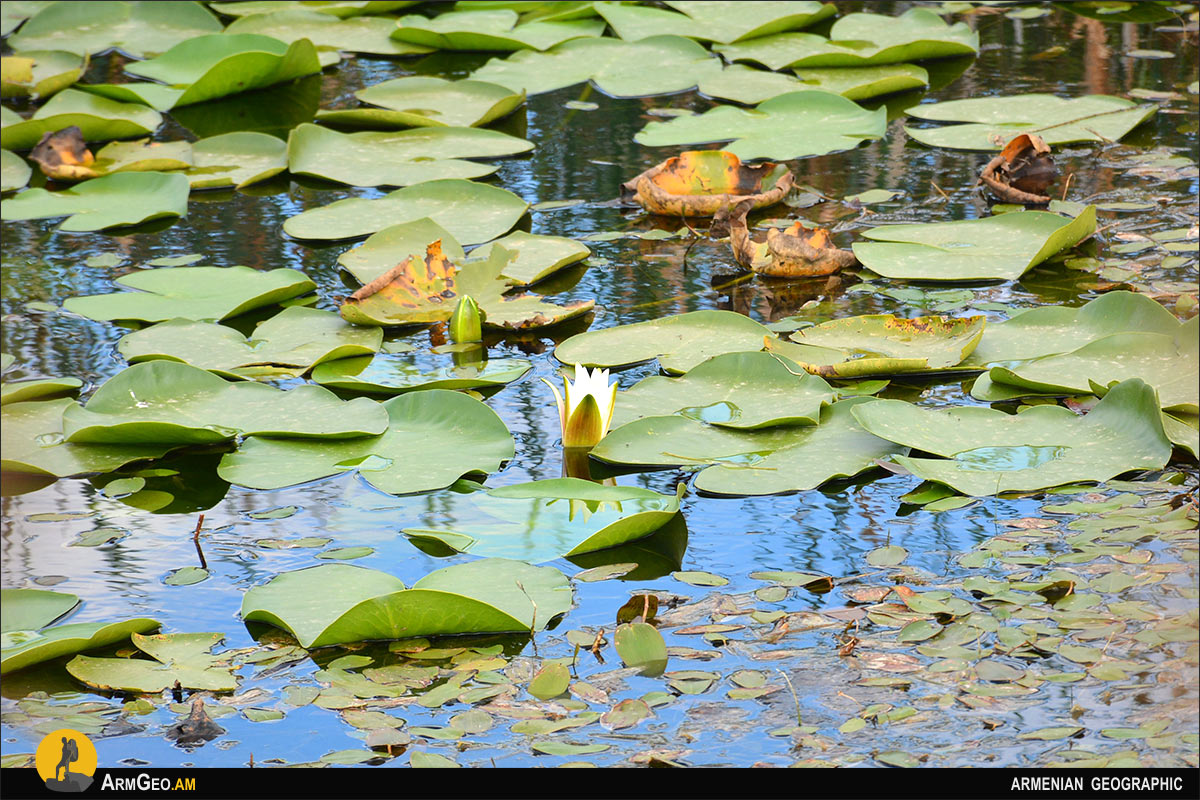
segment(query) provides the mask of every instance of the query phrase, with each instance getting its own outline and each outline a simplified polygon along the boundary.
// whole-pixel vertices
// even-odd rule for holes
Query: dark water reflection
[[[1057,10],[1037,20],[1013,20],[997,13],[966,16],[985,44],[976,62],[943,88],[890,104],[888,137],[850,152],[794,162],[798,180],[836,198],[874,188],[900,189],[905,197],[865,213],[831,201],[793,212],[831,227],[845,243],[856,228],[886,222],[974,218],[990,213],[973,182],[988,155],[925,148],[904,136],[903,103],[1025,92],[1126,94],[1137,88],[1181,93],[1121,144],[1064,148],[1058,160],[1075,201],[1150,200],[1150,212],[1100,212],[1101,223],[1144,233],[1195,224],[1197,181],[1195,169],[1163,179],[1130,173],[1123,159],[1148,150],[1198,159],[1196,96],[1185,88],[1197,78],[1196,34],[1156,31],[1154,25],[1107,24]],[[72,622],[132,614],[157,616],[168,631],[225,630],[230,647],[252,642],[237,616],[243,590],[282,571],[312,565],[314,550],[273,550],[254,545],[259,538],[317,535],[332,537],[331,547],[370,545],[375,553],[354,563],[392,572],[408,582],[456,560],[426,556],[397,533],[439,505],[439,495],[396,501],[347,476],[287,490],[256,492],[233,488],[206,513],[204,551],[212,578],[187,588],[163,585],[168,571],[196,563],[193,514],[150,514],[104,496],[87,480],[62,481],[30,494],[4,498],[0,577],[4,587],[31,586],[48,576],[66,576],[56,587],[86,600]],[[114,279],[157,257],[199,253],[204,264],[301,269],[320,285],[318,307],[336,310],[336,299],[352,290],[335,261],[350,243],[300,243],[281,234],[288,217],[343,197],[380,197],[381,191],[277,180],[248,192],[194,193],[187,218],[156,232],[133,231],[115,235],[58,233],[53,220],[3,224],[3,350],[19,358],[19,375],[77,375],[93,387],[125,366],[113,347],[125,330],[65,314],[27,309],[32,300],[60,305],[67,297],[112,291]],[[685,497],[688,545],[682,566],[729,577],[728,593],[746,592],[763,585],[746,577],[759,568],[845,575],[863,570],[863,554],[886,543],[901,544],[913,553],[909,563],[937,580],[961,573],[953,558],[996,532],[996,519],[1037,515],[1039,500],[992,500],[958,511],[897,516],[898,497],[915,485],[911,478],[888,476],[860,486],[749,500]],[[641,148],[632,137],[663,106],[703,111],[714,103],[694,93],[637,100],[614,100],[586,85],[529,98],[525,122],[501,122],[538,144],[531,155],[503,160],[492,181],[533,203],[579,199],[583,205],[531,213],[523,223],[532,232],[577,237],[596,232],[678,227],[609,204],[622,181],[680,149]],[[733,309],[765,322],[795,315],[813,319],[877,312],[917,313],[920,307],[870,292],[844,292],[856,279],[773,282],[739,276],[724,242],[626,239],[591,243],[595,265],[565,283],[560,299],[596,299],[595,328],[709,308]],[[464,77],[487,57],[440,53],[414,62],[357,58],[301,85],[176,114],[168,133],[193,138],[241,125],[285,135],[279,120],[304,119],[312,106],[348,105],[358,88],[409,73]],[[156,764],[241,765],[248,752],[307,762],[332,749],[357,746],[334,714],[309,706],[270,726],[222,719],[237,741],[232,754],[212,746],[187,755],[156,736],[98,744],[102,763],[134,755]],[[492,357],[533,356],[534,371],[488,400],[517,438],[517,456],[489,486],[562,475],[557,413],[541,379],[555,370],[549,351],[569,330],[494,344]],[[976,299],[1022,306],[1047,303],[1081,304],[1094,296],[1095,275],[1052,263],[1011,284],[975,288]],[[577,606],[562,628],[608,625],[631,589],[652,589],[699,598],[707,592],[664,577],[577,585]],[[791,762],[787,744],[750,727],[742,733],[698,738],[695,763]],[[478,739],[485,745],[467,759],[516,766],[533,763],[520,745],[515,755],[500,728]],[[1143,281],[1196,282],[1195,258],[1167,267],[1154,255],[1139,258]],[[958,383],[900,388],[896,395],[931,404],[971,402]],[[688,474],[673,470],[620,477],[621,482],[669,493]],[[1063,688],[1026,712],[1033,720],[1062,716],[1079,699]],[[70,547],[77,535],[103,526],[126,529],[128,537],[103,548]],[[807,720],[839,719],[815,684],[799,687]],[[815,596],[795,589],[783,607],[790,611],[845,604],[840,592]],[[74,689],[5,678],[5,708],[31,688]],[[27,752],[30,733],[4,726],[5,752]],[[665,730],[699,719],[679,706],[658,712]],[[249,513],[292,504],[300,509],[285,520],[255,520]],[[1085,247],[1104,259],[1121,240],[1103,232]],[[1139,47],[1175,52],[1173,59],[1137,59],[1123,54]],[[88,267],[85,259],[106,252],[122,256],[121,267]],[[117,58],[97,58],[89,79],[116,72]],[[1009,741],[997,763],[1022,763],[1027,756]],[[653,371],[644,365],[618,375],[624,387]],[[85,513],[70,521],[35,522],[31,515]],[[1029,57],[1060,44],[1068,49],[1056,58],[1039,61]],[[570,99],[597,103],[592,112],[564,108]],[[662,687],[646,679],[630,680],[644,692]],[[725,672],[738,663],[735,654],[718,663]],[[554,563],[570,575],[579,567],[563,560]],[[669,636],[670,644],[696,645],[694,640]],[[423,345],[429,332],[406,334]]]

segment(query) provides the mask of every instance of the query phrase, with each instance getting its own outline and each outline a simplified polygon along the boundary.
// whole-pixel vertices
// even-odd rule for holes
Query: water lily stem
[[[776,670],[784,679],[787,683],[796,707],[797,721],[798,727],[803,725],[800,705],[799,700],[789,676],[783,670]]]
[[[205,517],[204,514],[200,514],[195,528],[193,532],[193,541],[198,555],[201,568],[207,570],[207,566],[200,542],[200,534],[202,530]]]

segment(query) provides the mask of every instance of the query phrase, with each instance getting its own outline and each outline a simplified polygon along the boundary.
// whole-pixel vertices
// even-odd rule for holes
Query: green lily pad
[[[19,220],[67,217],[59,228],[64,231],[79,232],[134,225],[160,218],[185,216],[187,212],[188,180],[181,175],[150,172],[131,172],[110,175],[92,180],[66,190],[53,192],[42,189],[30,189],[7,201],[0,211],[3,220]]]
[[[729,61],[753,61],[770,69],[824,67],[859,67],[971,55],[979,51],[979,35],[963,22],[948,25],[936,12],[916,7],[898,17],[867,13],[853,13],[839,19],[831,28],[829,38],[805,33],[780,33],[755,39],[744,43],[718,45],[713,48]]]
[[[431,19],[418,15],[408,15],[400,18],[391,35],[393,39],[442,50],[491,51],[546,50],[566,41],[582,37],[599,37],[604,33],[605,23],[600,20],[589,19],[543,22],[539,21],[520,23],[517,12],[507,9],[452,11]]]
[[[614,638],[615,646],[623,664],[627,667],[639,667],[645,675],[654,676],[661,675],[665,669],[668,659],[667,649],[661,633],[650,624],[643,622],[624,623],[618,626]]]
[[[973,351],[984,332],[986,320],[983,316],[956,318],[931,316],[908,319],[887,315],[865,315],[828,321],[792,334],[793,346],[770,343],[769,350],[794,361],[813,374],[828,378],[844,379],[871,376],[939,371],[956,367]]]
[[[67,477],[112,471],[131,462],[161,457],[175,445],[105,445],[73,444],[65,441],[63,425],[64,411],[77,405],[69,397],[60,399],[6,404],[0,410],[2,423],[3,457],[0,467],[4,472]]]
[[[789,369],[776,357],[768,353],[750,352],[718,355],[698,365],[679,378],[650,376],[629,389],[618,393],[611,425],[613,429],[632,421],[646,417],[676,414],[713,425],[737,429],[755,429],[781,425],[816,425],[822,408],[834,401],[834,390],[822,379],[802,371],[798,374]]]
[[[485,474],[496,469],[515,454],[513,438],[496,413],[482,403],[466,395],[442,389],[408,393],[382,403],[391,423],[381,436],[334,442],[321,442],[250,437],[236,451],[223,457],[217,473],[230,483],[260,489],[276,489],[356,470],[373,487],[392,494],[410,494],[445,488],[463,476]]]
[[[993,280],[1016,280],[1031,268],[1056,253],[1074,246],[1095,232],[1095,206],[1089,206],[1074,219],[1043,211],[1021,211],[975,220],[887,226],[868,229],[862,235],[875,241],[854,243],[854,254],[864,266],[886,277],[901,280],[958,281]]]
[[[430,244],[440,241],[443,254],[451,261],[457,263],[465,260],[466,256],[457,236],[432,219],[425,217],[387,227],[367,238],[361,245],[345,252],[338,259],[339,264],[364,285],[383,275],[410,256],[423,258]],[[476,237],[484,235],[485,231],[470,228],[472,221],[458,214],[440,214],[444,224],[454,226],[460,233]]]
[[[224,639],[224,633],[210,633],[145,635],[132,633],[132,642],[154,660],[130,658],[97,658],[79,655],[67,664],[67,671],[75,678],[90,686],[104,690],[149,693],[156,693],[172,687],[177,681],[183,688],[221,692],[232,691],[237,688],[237,680],[228,667],[219,665],[221,658],[210,653],[211,648]]]
[[[126,640],[133,634],[144,633],[158,628],[160,624],[157,620],[146,618],[135,618],[115,622],[75,623],[46,628],[40,631],[5,631],[3,638],[5,646],[0,651],[0,674],[6,674],[60,657],[103,647]]]
[[[6,43],[15,50],[60,50],[82,55],[95,54],[116,48],[135,58],[143,58],[164,52],[183,41],[207,34],[221,33],[222,25],[214,15],[197,2],[103,2],[55,2],[35,14]]]
[[[928,73],[921,67],[910,64],[895,64],[867,67],[837,67],[796,70],[796,77],[735,64],[726,67],[721,73],[705,77],[698,85],[698,90],[705,95],[749,105],[756,104],[780,95],[801,90],[817,90],[835,93],[852,100],[859,100],[928,86]]]
[[[152,143],[147,139],[130,142],[113,142],[100,149],[96,154],[94,163],[84,168],[93,175],[83,175],[79,177],[98,177],[123,171],[156,171],[161,172],[191,168],[193,164],[192,144],[184,141]]]
[[[83,74],[87,65],[87,58],[70,52],[51,50],[47,51],[27,51],[0,58],[0,97],[29,97],[33,99],[45,99],[75,83]]]
[[[1172,337],[1178,335],[1182,323],[1159,303],[1145,295],[1126,291],[1116,291],[1103,294],[1080,307],[1048,306],[1024,310],[1005,321],[989,323],[976,349],[966,360],[965,364],[982,367],[1000,362],[1022,361],[1049,355],[1074,351],[1092,342],[1113,334],[1139,332],[1160,334]]]
[[[1080,418],[1066,408],[1052,405],[1035,406],[1016,416],[989,408],[971,407],[938,410],[922,409],[899,400],[885,400],[852,411],[865,429],[889,440],[942,457],[946,460],[897,456],[893,459],[921,479],[942,483],[970,496],[988,496],[1010,491],[1030,491],[1084,481],[1103,481],[1132,470],[1161,468],[1171,456],[1171,443],[1164,434],[1154,389],[1137,379],[1117,383],[1091,412]]]
[[[1139,105],[1123,98],[1105,95],[1092,95],[1068,100],[1049,94],[1024,94],[1014,96],[977,98],[920,105],[908,109],[907,113],[915,118],[932,121],[966,123],[941,127],[919,128],[907,125],[905,130],[909,137],[929,146],[968,150],[1001,150],[1007,142],[1022,133],[1037,134],[1050,146],[1079,142],[1116,142],[1158,111],[1158,105],[1153,103]]]
[[[71,405],[63,414],[64,429],[68,442],[91,444],[211,444],[249,435],[331,439],[340,439],[378,435],[387,428],[386,411],[376,403],[362,397],[345,403],[324,388],[306,384],[287,391],[256,383],[230,383],[208,371],[173,361],[157,360],[132,365],[105,382],[83,406]]]
[[[432,540],[449,547],[453,551],[489,557],[513,558],[534,564],[618,546],[647,536],[670,521],[679,509],[679,495],[671,497],[638,487],[604,486],[576,478],[560,478],[527,483],[467,494],[447,493],[438,503],[439,510],[420,525],[403,528],[403,534],[419,543]]]
[[[206,569],[192,566],[188,566],[170,572],[169,574],[163,581],[164,585],[177,586],[183,586],[192,585],[204,581],[210,576],[210,572]]]
[[[408,590],[400,579],[386,573],[350,565],[331,564],[285,573],[245,592],[241,611],[244,621],[263,621],[291,632],[305,648],[360,641],[474,633],[527,632],[543,629],[553,618],[571,609],[572,592],[566,577],[556,569],[500,559],[486,559],[443,568],[421,578]]]
[[[850,398],[823,408],[818,426],[775,427],[752,432],[715,427],[681,416],[650,417],[631,422],[608,434],[591,452],[591,456],[608,463],[651,468],[687,466],[703,467],[694,481],[697,490],[716,495],[768,495],[812,489],[833,478],[854,476],[874,466],[877,459],[905,452],[904,448],[866,432],[851,413],[856,406],[876,402],[875,398]]]
[[[1193,458],[1200,458],[1200,416],[1179,413],[1173,414],[1163,413],[1162,418],[1165,433],[1172,443],[1190,453]]]
[[[564,268],[587,258],[591,252],[587,246],[570,238],[526,233],[522,231],[515,231],[470,253],[471,260],[490,258],[493,247],[502,247],[513,256],[500,274],[515,286],[526,286],[538,283]]]
[[[382,330],[348,325],[334,313],[296,306],[285,309],[279,314],[260,324],[249,338],[224,325],[183,319],[174,319],[128,334],[117,343],[118,351],[131,363],[161,359],[182,362],[234,379],[262,374],[273,376],[281,373],[299,375],[322,363],[375,353],[382,344]]]
[[[1103,394],[1110,385],[1131,378],[1140,378],[1156,390],[1162,407],[1167,410],[1193,414],[1200,413],[1197,385],[1200,381],[1199,318],[1194,317],[1172,337],[1156,333],[1119,333],[1098,339],[1070,353],[1045,356],[1012,366],[995,366],[988,372],[992,385],[1002,390],[1010,386],[1038,393],[1060,395]]]
[[[364,54],[397,57],[429,53],[432,49],[391,39],[390,34],[395,28],[395,20],[383,17],[359,16],[343,19],[316,9],[300,6],[241,16],[225,29],[225,34],[255,34],[269,36],[289,44],[302,39],[307,39],[317,46]]]
[[[146,270],[125,275],[115,281],[119,285],[141,291],[68,298],[64,303],[64,309],[97,320],[135,320],[159,322],[174,318],[220,321],[311,292],[317,286],[301,272],[284,268],[263,271],[244,266],[224,267],[197,266]]]
[[[80,600],[76,595],[36,589],[2,589],[0,593],[0,635],[14,631],[34,631],[45,627],[62,618],[80,605]]]
[[[1,150],[0,155],[0,192],[8,192],[23,188],[27,185],[32,174],[32,169],[24,159],[9,150]]]
[[[68,89],[60,92],[43,105],[27,120],[6,109],[5,118],[0,129],[0,146],[12,150],[25,150],[33,148],[45,133],[52,133],[71,126],[79,126],[84,140],[93,142],[144,136],[154,131],[161,124],[162,116],[156,111],[139,104],[120,102],[73,89]]]
[[[463,244],[486,242],[504,234],[514,226],[530,205],[511,192],[494,186],[456,179],[446,179],[427,182],[397,190],[379,199],[347,198],[291,217],[283,225],[284,233],[299,239],[341,239],[361,237],[401,223],[414,221],[427,217],[451,232]]]
[[[611,26],[620,39],[634,41],[657,35],[671,34],[699,40],[725,43],[744,40],[807,27],[834,15],[836,10],[833,4],[817,2],[690,2],[677,0],[665,4],[675,11],[651,7],[615,4],[600,4],[596,10]]]
[[[53,0],[11,0],[0,8],[0,36],[7,36],[11,33],[25,21],[46,7],[52,4]]]
[[[909,556],[909,550],[894,544],[874,549],[867,553],[865,559],[870,566],[883,567],[888,567],[895,566],[903,562]]]
[[[782,160],[825,154],[854,148],[864,140],[882,138],[886,127],[886,108],[868,112],[849,99],[830,92],[814,91],[798,91],[767,99],[751,110],[728,106],[719,106],[699,115],[678,117],[669,121],[648,123],[634,138],[638,143],[648,146],[669,146],[732,141],[723,149],[745,160],[763,158]]]
[[[550,662],[545,665],[533,678],[528,685],[527,690],[532,696],[540,700],[549,700],[563,694],[567,689],[571,678],[569,670],[560,662]]]
[[[490,388],[506,385],[524,376],[533,366],[528,360],[501,358],[429,369],[411,354],[380,354],[373,357],[344,358],[319,364],[313,371],[312,379],[320,384],[343,390],[394,395],[416,390],[448,389],[453,390]],[[355,330],[380,330],[377,328],[359,328]]]
[[[482,81],[468,80],[454,81],[428,76],[408,76],[379,83],[358,91],[354,95],[361,101],[381,108],[322,111],[317,116],[318,121],[339,126],[384,129],[431,126],[478,127],[508,115],[525,102],[525,92]]]
[[[720,310],[702,310],[659,319],[577,334],[562,342],[554,351],[555,358],[565,364],[582,364],[587,367],[620,367],[657,359],[662,370],[673,375],[685,373],[707,359],[726,353],[762,350],[764,337],[774,335],[766,327],[736,312]]]
[[[616,97],[639,97],[680,92],[693,88],[703,77],[721,72],[721,62],[695,41],[677,36],[655,36],[635,42],[625,42],[609,38],[583,38],[563,43],[545,53],[526,51],[517,52],[505,59],[495,58],[470,75],[472,79],[495,83],[533,95],[555,90],[590,80],[606,94]]]
[[[268,13],[299,8],[314,10],[338,18],[348,18],[364,15],[386,14],[392,11],[415,5],[422,0],[238,0],[234,2],[213,2],[209,4],[212,9],[222,14],[237,17]]]
[[[193,189],[221,188],[230,186],[239,189],[267,180],[287,169],[287,147],[285,142],[269,134],[250,131],[239,131],[201,139],[192,145],[193,166],[186,173]]]
[[[466,179],[491,175],[498,167],[460,159],[506,156],[529,151],[534,145],[526,140],[495,131],[466,127],[424,127],[395,133],[383,132],[340,133],[318,125],[302,124],[291,132],[288,142],[288,166],[292,173],[312,176],[357,186],[402,186],[440,179]]]
[[[83,387],[83,382],[76,378],[48,378],[8,382],[4,382],[0,394],[0,405],[5,405],[13,403],[56,398],[66,395],[75,395]]]

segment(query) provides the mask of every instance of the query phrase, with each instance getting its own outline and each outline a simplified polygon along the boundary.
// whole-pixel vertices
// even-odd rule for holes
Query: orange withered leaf
[[[29,155],[30,160],[35,162],[47,177],[58,180],[79,180],[95,177],[97,173],[89,167],[94,163],[94,156],[88,149],[78,126],[71,126],[59,131],[45,133]]]
[[[709,150],[705,151],[688,151],[665,161],[623,184],[623,189],[630,194],[649,212],[675,216],[712,216],[720,210],[744,201],[750,201],[753,208],[760,208],[780,201],[792,187],[794,177],[785,165],[769,162],[753,165],[743,163],[736,155],[725,151]]]

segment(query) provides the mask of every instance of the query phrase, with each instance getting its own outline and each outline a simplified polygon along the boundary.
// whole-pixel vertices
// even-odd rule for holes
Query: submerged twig
[[[200,514],[195,528],[193,532],[193,541],[198,555],[201,568],[207,570],[207,564],[200,542],[200,534],[202,530],[205,517],[205,514]]]

